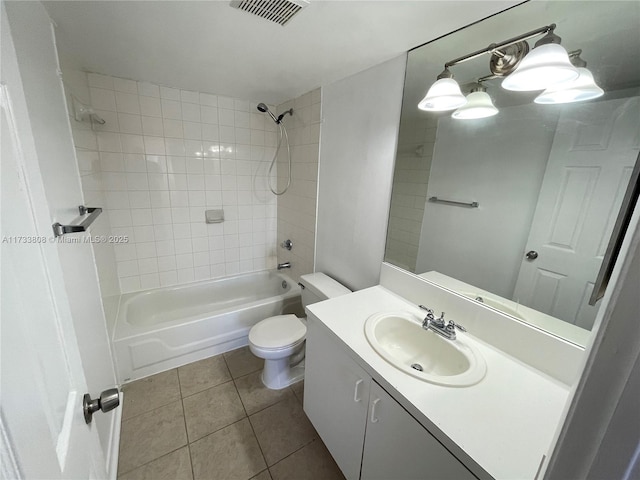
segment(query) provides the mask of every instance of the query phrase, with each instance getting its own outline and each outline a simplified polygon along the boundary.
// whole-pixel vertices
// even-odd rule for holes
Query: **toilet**
[[[306,318],[300,318],[292,314],[275,316],[264,319],[252,327],[249,333],[249,346],[252,353],[256,356],[265,360],[264,367],[261,377],[263,383],[267,388],[277,390],[284,388],[303,379],[304,375],[304,346],[306,334]],[[300,280],[302,303],[302,307],[331,298],[351,293],[349,289],[321,272],[301,276]]]

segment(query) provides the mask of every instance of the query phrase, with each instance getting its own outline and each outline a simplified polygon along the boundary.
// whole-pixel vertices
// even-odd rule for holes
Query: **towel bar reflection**
[[[480,203],[473,201],[475,202],[462,202],[449,200],[441,199],[435,196],[429,198],[429,202],[435,203],[439,203],[470,208],[478,208]]]
[[[102,208],[92,207],[86,207],[82,205],[78,207],[80,216],[88,215],[82,220],[82,222],[76,225],[63,225],[57,222],[52,225],[55,238],[69,233],[84,232],[94,221],[98,217],[102,211]]]

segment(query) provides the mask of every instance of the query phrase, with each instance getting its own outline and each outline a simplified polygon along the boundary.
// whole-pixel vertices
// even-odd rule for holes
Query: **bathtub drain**
[[[288,283],[287,282],[283,280],[281,285],[283,289],[286,289],[288,287]]]
[[[423,371],[423,367],[419,364],[417,363],[415,363],[411,365],[411,369],[412,368],[418,371]]]

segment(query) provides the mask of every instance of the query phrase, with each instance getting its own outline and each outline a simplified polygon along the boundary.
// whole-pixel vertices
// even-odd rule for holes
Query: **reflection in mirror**
[[[388,230],[385,260],[484,304],[584,346],[600,305],[590,306],[588,302],[638,156],[640,145],[640,64],[636,58],[640,47],[640,4],[636,2],[580,2],[551,2],[528,2],[409,52]],[[586,67],[599,87],[605,91],[601,97],[572,103],[550,104],[558,90],[512,91],[500,86],[505,76],[495,76],[490,64],[496,61],[489,51],[458,64],[455,60],[494,44],[552,24],[578,72]],[[446,65],[464,94],[483,92],[481,102],[489,95],[498,113],[484,118],[447,111],[424,111],[432,96],[429,90]],[[531,45],[517,48],[533,52],[540,36],[528,40]]]

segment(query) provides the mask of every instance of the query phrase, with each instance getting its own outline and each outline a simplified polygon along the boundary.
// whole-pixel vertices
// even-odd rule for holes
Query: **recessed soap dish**
[[[214,209],[210,210],[206,210],[205,213],[206,224],[220,223],[224,221],[224,210],[222,209]]]

